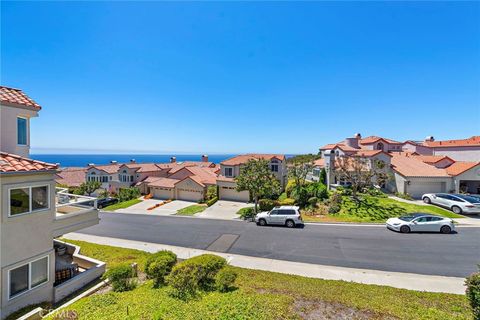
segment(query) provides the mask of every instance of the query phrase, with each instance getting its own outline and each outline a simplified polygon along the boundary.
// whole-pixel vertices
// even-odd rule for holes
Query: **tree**
[[[306,185],[307,183],[306,178],[308,174],[312,172],[313,168],[313,158],[304,157],[302,158],[297,158],[290,163],[288,169],[289,178],[294,179],[294,193],[300,194]]]
[[[88,181],[83,183],[80,185],[80,189],[85,195],[85,193],[89,195],[89,196],[94,192],[101,187],[101,183],[98,181]]]
[[[375,179],[380,184],[385,183],[388,179],[388,175],[384,170],[386,166],[383,161],[376,159],[372,161],[365,157],[357,156],[339,156],[335,162],[335,174],[337,178],[351,184],[352,194],[353,198],[356,199],[358,193],[366,187],[373,185]]]
[[[241,167],[240,174],[235,179],[237,186],[236,191],[249,191],[250,195],[254,200],[255,204],[255,213],[258,213],[258,201],[261,197],[265,197],[280,192],[280,186],[279,182],[269,169],[268,161],[261,159],[260,160],[250,159],[245,165]]]
[[[327,182],[327,176],[326,169],[324,168],[322,168],[320,172],[319,181],[323,183],[324,184],[328,183]]]

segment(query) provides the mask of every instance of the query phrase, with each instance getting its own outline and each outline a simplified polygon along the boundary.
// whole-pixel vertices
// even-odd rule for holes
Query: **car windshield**
[[[399,217],[400,220],[407,221],[412,221],[415,217],[416,216],[412,216],[406,215],[407,216],[403,216]]]
[[[475,197],[471,196],[463,195],[456,195],[457,197],[467,201],[471,203],[478,203],[480,202],[480,198]]]

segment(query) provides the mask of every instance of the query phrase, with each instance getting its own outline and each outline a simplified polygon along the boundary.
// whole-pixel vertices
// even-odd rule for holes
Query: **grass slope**
[[[205,205],[192,205],[178,210],[176,214],[179,215],[188,215],[190,216],[203,211],[208,207]]]
[[[331,221],[346,222],[385,222],[388,218],[400,216],[409,213],[425,213],[443,216],[451,218],[461,218],[463,217],[445,209],[431,205],[422,205],[407,203],[388,198],[383,198],[365,195],[361,195],[362,200],[360,203],[356,203],[348,197],[343,197],[343,201],[341,211],[336,214],[330,214],[326,216],[321,216],[317,217],[313,216],[303,216],[304,220],[308,222],[327,222]]]
[[[235,268],[239,275],[236,284],[237,290],[227,293],[212,292],[203,294],[195,300],[186,302],[168,297],[168,288],[153,289],[151,282],[147,282],[131,292],[99,294],[82,299],[66,309],[76,311],[81,319],[288,319],[313,318],[319,314],[332,313],[330,319],[344,318],[353,318],[350,313],[363,315],[365,319],[472,319],[467,299],[460,295],[419,292],[380,286],[358,284],[349,282],[314,279],[277,273]],[[142,269],[149,254],[141,251],[93,244],[68,240],[82,247],[81,253],[104,261],[110,266],[122,262],[137,261]]]
[[[101,210],[108,211],[114,211],[114,210],[127,208],[131,206],[139,203],[143,201],[142,200],[136,199],[126,201],[117,203],[106,207]]]

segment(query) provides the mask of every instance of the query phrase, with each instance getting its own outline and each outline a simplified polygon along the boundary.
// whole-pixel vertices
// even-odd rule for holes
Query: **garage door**
[[[446,192],[445,187],[445,183],[443,182],[417,182],[411,181],[411,184],[407,186],[407,191],[413,198],[420,199],[424,193],[435,193]]]
[[[152,190],[154,198],[166,200],[167,199],[171,199],[172,197],[172,191],[171,189],[161,188],[152,188]]]
[[[183,189],[178,188],[177,191],[178,192],[177,197],[178,200],[182,200],[189,201],[197,202],[203,199],[203,192],[200,191]]]
[[[219,199],[224,200],[235,201],[244,202],[248,202],[249,200],[249,192],[247,191],[238,192],[235,188],[231,187],[227,187],[221,186],[219,189]]]

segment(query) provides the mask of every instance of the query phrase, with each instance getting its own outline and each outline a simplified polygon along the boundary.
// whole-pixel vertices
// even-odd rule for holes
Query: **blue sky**
[[[367,135],[380,135],[399,140],[420,139],[432,134],[438,139],[460,138],[480,134],[480,2],[352,2],[260,2],[196,3],[180,2],[1,2],[1,84],[23,89],[43,106],[40,117],[32,121],[32,144],[34,152],[163,152],[210,153],[272,152],[294,153],[316,152],[321,145],[340,140],[357,132]]]

